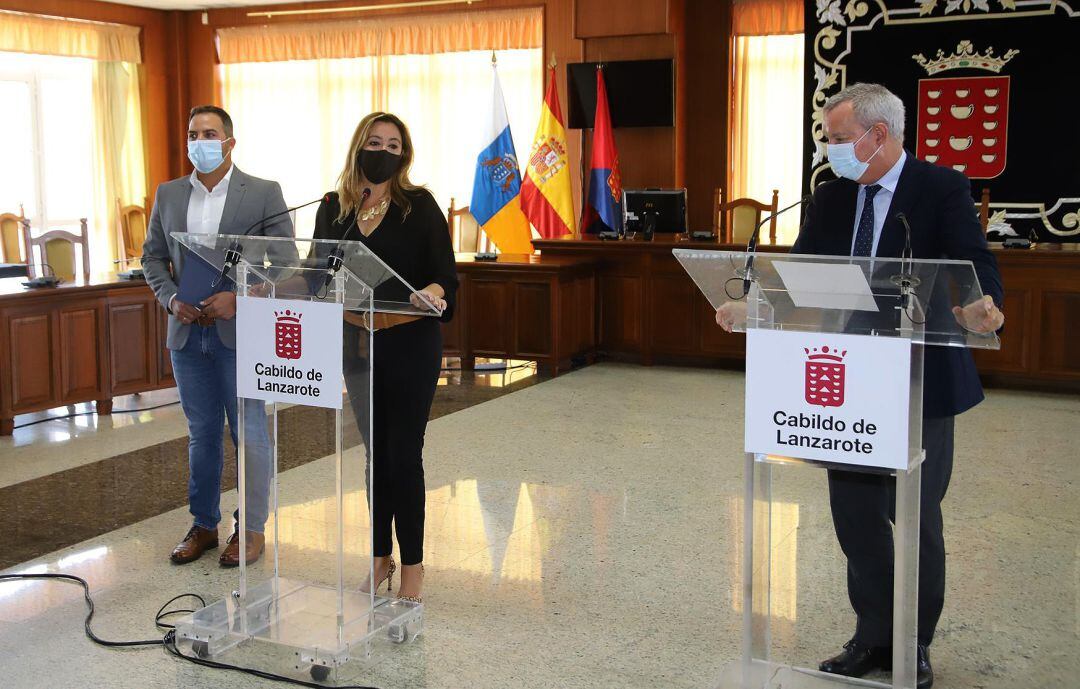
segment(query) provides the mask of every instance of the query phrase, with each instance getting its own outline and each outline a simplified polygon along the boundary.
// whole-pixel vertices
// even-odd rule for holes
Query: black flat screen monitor
[[[613,127],[666,127],[674,125],[674,61],[670,59],[603,62],[605,82]],[[596,105],[596,70],[598,62],[567,64],[568,88],[568,126],[572,129],[593,128]]]
[[[646,213],[650,213],[656,216],[655,231],[659,233],[687,233],[686,189],[626,189],[624,193],[624,226],[629,231],[640,230]]]

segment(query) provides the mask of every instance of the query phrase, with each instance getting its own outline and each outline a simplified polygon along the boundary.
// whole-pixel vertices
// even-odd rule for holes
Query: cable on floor
[[[69,414],[49,417],[27,422],[14,426],[14,430],[46,422],[73,418],[81,416],[97,415],[97,411],[88,411],[86,412],[76,412]],[[126,413],[136,413],[155,410],[179,404],[179,400],[149,407],[133,409],[113,409],[111,414]]]
[[[177,646],[175,626],[161,620],[171,615],[196,612],[190,609],[176,609],[168,610],[169,605],[183,598],[197,599],[202,607],[206,606],[205,601],[200,595],[192,593],[181,594],[173,597],[160,608],[155,616],[154,623],[156,627],[168,630],[162,639],[123,641],[107,640],[97,636],[93,630],[91,622],[95,612],[95,606],[86,580],[78,576],[59,573],[36,573],[34,574],[0,574],[0,582],[9,581],[41,580],[62,581],[79,584],[83,590],[83,594],[88,610],[84,623],[84,632],[92,642],[110,648],[163,646],[169,654],[201,666],[217,669],[230,670],[269,680],[289,683],[300,686],[324,689],[329,685],[306,681],[257,670],[186,655]],[[340,685],[336,689],[378,689],[378,687],[363,685]]]

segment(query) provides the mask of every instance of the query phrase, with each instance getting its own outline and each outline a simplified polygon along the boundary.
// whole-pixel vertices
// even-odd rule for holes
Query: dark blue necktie
[[[857,229],[852,256],[870,256],[873,245],[875,217],[873,199],[877,192],[882,188],[879,184],[865,186],[865,197],[862,211]]]

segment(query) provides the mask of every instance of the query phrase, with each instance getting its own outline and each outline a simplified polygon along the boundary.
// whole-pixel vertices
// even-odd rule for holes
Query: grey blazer
[[[168,311],[170,299],[177,293],[177,282],[182,272],[185,249],[169,234],[187,231],[187,216],[192,187],[189,176],[185,176],[162,184],[157,188],[143,250],[142,266],[146,279],[162,306]],[[234,166],[231,176],[219,230],[219,234],[240,234],[263,218],[287,209],[279,183],[250,176]],[[252,230],[251,234],[284,237],[295,236],[289,214],[283,214]],[[191,326],[182,324],[170,310],[166,346],[172,350],[182,349],[186,343]],[[218,319],[216,325],[221,342],[231,349],[235,349],[235,319]]]

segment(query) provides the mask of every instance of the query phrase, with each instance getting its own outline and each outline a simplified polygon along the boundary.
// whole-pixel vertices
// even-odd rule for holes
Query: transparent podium
[[[734,596],[742,614],[741,658],[725,668],[717,686],[723,689],[826,689],[844,685],[915,689],[919,541],[924,347],[999,348],[997,335],[973,332],[965,308],[983,297],[974,268],[969,261],[868,258],[687,250],[677,249],[672,252],[708,300],[736,330],[747,334],[744,489],[742,510],[741,595]],[[776,591],[795,558],[775,556],[774,521],[782,517],[774,492],[774,469],[795,465],[883,473],[896,477],[893,538],[892,684],[824,673],[775,656],[773,630],[779,622]],[[832,649],[849,637],[836,638]]]
[[[227,514],[221,518],[222,536],[237,530],[240,553],[236,588],[228,596],[178,620],[176,642],[182,651],[226,663],[334,685],[349,682],[368,669],[365,662],[379,645],[412,641],[423,629],[422,605],[396,599],[384,582],[373,582],[372,519],[376,470],[372,439],[374,338],[370,327],[379,312],[438,317],[440,312],[360,242],[175,233],[171,236],[187,248],[179,288],[194,303],[200,295],[233,290],[237,295],[236,332],[237,412],[235,420],[237,447],[237,509],[231,529]]]

